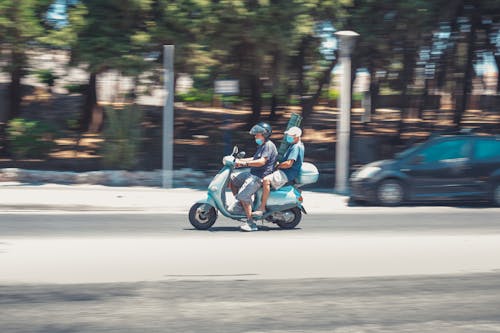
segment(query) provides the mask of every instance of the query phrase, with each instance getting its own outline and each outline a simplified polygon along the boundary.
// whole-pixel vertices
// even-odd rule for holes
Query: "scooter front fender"
[[[208,196],[204,199],[201,199],[196,202],[197,203],[207,204],[215,208],[216,209],[218,209],[217,205],[215,201],[211,195],[209,194],[206,195]]]

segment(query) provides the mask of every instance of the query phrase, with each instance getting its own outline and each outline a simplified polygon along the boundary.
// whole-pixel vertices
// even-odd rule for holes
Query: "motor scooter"
[[[209,184],[206,198],[198,201],[192,206],[189,212],[189,222],[197,229],[202,230],[206,230],[213,226],[217,219],[219,212],[223,215],[231,219],[239,221],[246,221],[246,216],[242,210],[230,209],[226,196],[226,190],[233,172],[243,172],[249,169],[239,169],[235,171],[235,164],[236,158],[240,159],[245,156],[245,152],[238,152],[238,148],[236,145],[233,149],[232,154],[224,157],[221,170],[217,173]],[[260,218],[264,221],[276,224],[283,229],[293,229],[299,224],[302,218],[302,213],[307,214],[304,207],[300,187],[307,184],[315,183],[319,177],[319,173],[316,167],[311,163],[303,162],[299,175],[294,181],[276,190],[272,189],[269,196],[266,206],[267,210]],[[252,208],[254,210],[261,205],[262,194],[262,187],[255,193]]]

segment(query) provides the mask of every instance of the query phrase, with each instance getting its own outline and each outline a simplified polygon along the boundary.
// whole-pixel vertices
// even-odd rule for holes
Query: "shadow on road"
[[[239,226],[219,226],[217,227],[211,227],[210,229],[206,230],[198,230],[194,228],[185,228],[182,230],[187,231],[198,231],[202,232],[206,231],[211,232],[241,232]],[[290,230],[284,229],[282,229],[278,227],[271,227],[263,225],[258,225],[259,231],[295,231],[302,230],[301,228],[289,229]]]

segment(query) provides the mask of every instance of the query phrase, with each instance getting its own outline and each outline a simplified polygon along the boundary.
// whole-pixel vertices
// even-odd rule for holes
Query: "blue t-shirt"
[[[286,169],[279,169],[286,174],[288,180],[291,181],[295,179],[298,175],[300,171],[303,162],[304,156],[304,146],[301,141],[297,143],[292,145],[287,149],[287,150],[283,157],[283,161],[294,160],[293,164],[290,168]]]
[[[261,167],[252,167],[250,173],[260,178],[264,178],[266,176],[270,174],[274,171],[274,166],[276,162],[278,154],[277,149],[273,142],[268,139],[266,142],[259,146],[253,158],[254,161],[263,157],[267,158],[266,159],[266,164]]]

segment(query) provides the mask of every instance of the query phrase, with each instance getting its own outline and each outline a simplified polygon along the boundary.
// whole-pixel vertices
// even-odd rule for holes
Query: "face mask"
[[[287,135],[286,140],[288,143],[293,143],[294,141],[294,137]]]
[[[264,141],[261,139],[255,139],[255,141],[259,146],[263,144]]]

